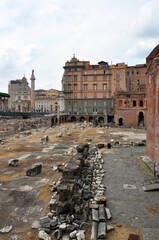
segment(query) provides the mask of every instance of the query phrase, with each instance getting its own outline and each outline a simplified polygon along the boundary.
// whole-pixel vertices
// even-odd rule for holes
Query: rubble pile
[[[107,200],[105,196],[105,192],[106,188],[102,183],[103,178],[105,173],[105,171],[103,168],[103,160],[101,152],[95,148],[90,153],[89,158],[91,162],[90,163],[90,164],[93,169],[92,189],[91,192],[93,197],[90,201],[90,205],[89,206],[92,211],[92,225],[91,240],[101,239],[105,239],[106,237],[106,232],[108,232],[114,229],[112,226],[107,224],[107,220],[111,220],[111,215],[109,210],[106,206],[106,202]]]
[[[56,183],[55,182],[51,185],[51,189],[53,193],[53,195],[49,205],[50,211],[47,216],[40,219],[39,234],[39,239],[51,239],[48,234],[52,233],[57,239],[85,239],[85,229],[91,226],[87,222],[89,215],[89,200],[92,196],[91,195],[91,184],[93,173],[92,167],[88,164],[87,160],[89,153],[89,146],[87,143],[77,146],[77,154],[73,155],[69,162],[63,170],[61,179]]]
[[[63,169],[62,176],[58,182],[51,183],[51,190],[53,193],[53,195],[49,205],[50,211],[47,216],[40,219],[39,226],[37,223],[37,227],[39,230],[39,239],[51,239],[49,233],[56,237],[56,239],[74,239],[81,240],[85,239],[85,230],[92,226],[92,234],[91,239],[94,240],[98,238],[102,239],[106,237],[106,232],[114,229],[111,226],[106,224],[107,219],[111,219],[111,215],[109,210],[106,206],[106,202],[105,191],[106,187],[102,184],[102,180],[104,176],[105,171],[103,168],[103,160],[101,152],[97,148],[89,149],[90,144],[86,143],[77,146],[77,153],[74,155],[72,157],[68,164]]]

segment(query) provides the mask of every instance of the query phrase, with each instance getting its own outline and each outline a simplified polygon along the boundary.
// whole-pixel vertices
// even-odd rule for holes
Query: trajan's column
[[[31,83],[31,111],[33,111],[34,113],[35,109],[35,79],[36,79],[34,75],[34,70],[32,70],[31,79],[30,77]]]

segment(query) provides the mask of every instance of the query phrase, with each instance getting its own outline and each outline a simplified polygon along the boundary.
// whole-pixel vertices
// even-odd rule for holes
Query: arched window
[[[119,120],[119,126],[122,126],[123,124],[123,118],[119,118],[118,122]]]
[[[136,107],[136,100],[133,100],[133,107]]]
[[[143,101],[141,99],[139,103],[140,107],[143,107]]]

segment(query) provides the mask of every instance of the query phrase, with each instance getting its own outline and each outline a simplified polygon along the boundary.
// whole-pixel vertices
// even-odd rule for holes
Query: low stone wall
[[[48,117],[37,117],[39,118],[25,119],[15,119],[1,118],[0,121],[0,138],[4,138],[12,135],[13,134],[24,132],[29,133],[27,132],[33,129],[37,129],[43,127],[51,127],[51,119]]]

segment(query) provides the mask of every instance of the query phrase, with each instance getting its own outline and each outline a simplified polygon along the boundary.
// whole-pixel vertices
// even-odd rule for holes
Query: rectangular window
[[[140,80],[138,78],[137,83],[138,86],[140,84]]]
[[[97,76],[95,74],[93,77],[94,82],[95,81],[97,81]]]
[[[84,108],[84,113],[87,113],[87,108]]]
[[[97,94],[95,92],[94,94],[94,98],[97,98]]]
[[[74,75],[74,82],[77,82],[77,75]]]
[[[123,106],[123,100],[119,100],[119,106]]]
[[[68,94],[68,98],[71,99],[71,94]]]
[[[86,84],[84,84],[84,90],[87,90],[88,89],[88,85]]]
[[[75,84],[74,87],[74,91],[77,91],[77,84]]]
[[[137,70],[137,74],[140,74],[140,70]]]
[[[106,93],[103,93],[103,98],[106,98]]]
[[[116,84],[116,90],[118,91],[120,88],[120,84]]]
[[[71,82],[71,76],[69,74],[68,78],[68,82]]]
[[[85,92],[84,96],[85,100],[87,98],[87,94]]]
[[[106,81],[107,79],[106,80],[106,75],[103,75],[103,80]]]
[[[87,106],[87,102],[84,102],[84,106]]]
[[[95,101],[94,104],[95,107],[97,105]]]
[[[87,71],[86,70],[84,74],[87,75]]]
[[[71,91],[71,85],[68,85],[68,91]]]
[[[93,84],[93,90],[97,90],[97,84]]]
[[[97,74],[97,71],[95,69],[94,74]]]
[[[103,90],[106,90],[107,88],[107,84],[103,84]]]
[[[106,106],[106,102],[104,102],[104,106]]]
[[[87,81],[87,76],[84,76],[84,81]]]
[[[77,93],[75,93],[74,96],[75,99],[77,99]]]
[[[116,75],[116,82],[119,82],[120,78],[119,75]]]

